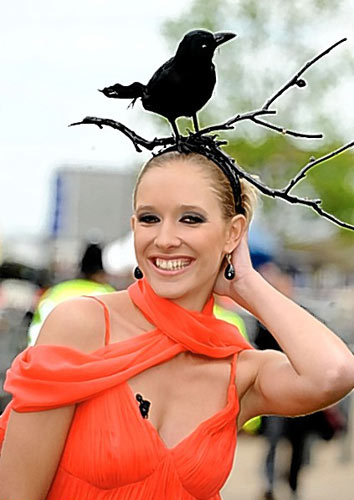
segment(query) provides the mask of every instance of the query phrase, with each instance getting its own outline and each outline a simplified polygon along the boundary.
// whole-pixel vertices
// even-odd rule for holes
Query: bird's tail
[[[125,99],[136,99],[143,96],[146,86],[138,82],[134,82],[133,84],[126,86],[120,84],[116,84],[98,91],[102,92],[106,97],[112,98]]]

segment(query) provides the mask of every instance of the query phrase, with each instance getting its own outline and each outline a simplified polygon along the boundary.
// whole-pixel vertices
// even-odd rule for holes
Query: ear
[[[244,215],[239,214],[234,216],[229,223],[229,226],[227,232],[227,237],[226,242],[224,248],[225,253],[232,253],[234,249],[238,246],[246,229],[247,223],[246,219]]]
[[[136,217],[135,215],[132,215],[130,219],[130,223],[131,229],[134,233],[135,230],[136,222],[137,222]]]

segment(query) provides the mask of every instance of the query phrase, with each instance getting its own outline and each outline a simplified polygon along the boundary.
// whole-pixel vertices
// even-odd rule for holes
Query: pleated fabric
[[[235,382],[236,358],[240,351],[251,348],[234,326],[217,319],[212,315],[213,298],[208,301],[202,312],[188,311],[168,300],[157,296],[144,278],[128,288],[131,300],[156,329],[120,342],[109,343],[109,313],[103,301],[106,320],[106,345],[89,355],[65,346],[41,345],[28,348],[16,358],[8,372],[4,388],[14,396],[0,420],[0,446],[3,439],[11,407],[19,412],[40,411],[77,403],[76,410],[59,465],[46,500],[129,500],[148,499],[215,500],[220,498],[219,491],[224,484],[231,470],[236,444],[236,419],[239,408]],[[127,382],[133,376],[151,367],[168,360],[185,350],[215,358],[232,357],[227,403],[224,408],[203,422],[173,448],[167,447],[152,424],[141,416],[138,404]]]

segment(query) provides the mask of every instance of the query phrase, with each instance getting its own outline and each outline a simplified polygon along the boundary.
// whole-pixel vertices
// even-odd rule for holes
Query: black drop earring
[[[225,269],[224,274],[225,278],[228,280],[233,280],[235,277],[235,269],[231,261],[231,254],[227,254],[226,257],[228,263]]]
[[[143,274],[141,270],[137,265],[134,270],[134,275],[135,279],[137,279],[138,280],[143,278]]]

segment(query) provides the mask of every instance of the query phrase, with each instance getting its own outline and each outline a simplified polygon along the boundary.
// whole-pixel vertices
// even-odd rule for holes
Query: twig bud
[[[301,88],[305,87],[307,84],[305,80],[303,79],[299,79],[296,81],[296,85]]]

